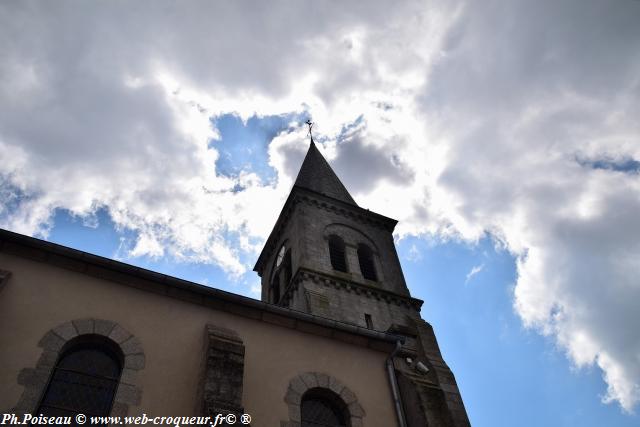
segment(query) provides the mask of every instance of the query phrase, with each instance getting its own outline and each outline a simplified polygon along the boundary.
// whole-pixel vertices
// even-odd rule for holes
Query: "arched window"
[[[339,237],[335,235],[331,235],[328,242],[329,244],[330,259],[333,269],[338,271],[347,272],[347,266],[345,256],[345,244],[343,240]]]
[[[286,290],[286,288],[291,280],[292,273],[291,256],[291,250],[288,250],[285,255],[282,264],[281,268],[283,272],[284,278],[284,286]]]
[[[110,413],[117,388],[123,364],[123,356],[118,348],[113,343],[102,337],[96,335],[80,336],[68,343],[57,362],[39,407],[36,413],[48,416],[73,416],[79,413],[89,416],[106,416]]]
[[[301,427],[346,427],[350,426],[348,412],[345,404],[339,396],[329,390],[319,388],[315,388],[306,392],[302,398],[300,410],[301,410]]]
[[[281,297],[286,304],[287,296],[287,289],[292,277],[292,250],[286,246],[286,242],[281,245],[276,257],[272,270],[272,277],[270,287],[271,291],[270,292],[271,296],[270,302],[274,304],[279,304]]]
[[[363,243],[358,246],[358,256],[360,268],[362,275],[365,279],[376,281],[377,279],[373,257],[373,253],[369,247]]]
[[[276,304],[279,302],[280,298],[280,282],[279,275],[277,272],[273,277],[271,285],[272,301],[272,303]]]

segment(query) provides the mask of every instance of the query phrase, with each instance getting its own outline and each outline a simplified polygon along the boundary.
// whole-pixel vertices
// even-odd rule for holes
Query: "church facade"
[[[249,425],[270,427],[331,426],[360,427],[469,426],[469,422],[454,376],[442,358],[432,327],[420,317],[421,300],[412,298],[405,282],[392,235],[397,221],[359,207],[316,147],[312,140],[298,177],[254,268],[262,280],[262,299],[258,301],[11,232],[0,230],[0,410],[8,414],[43,414],[75,417],[79,412],[88,416],[191,416],[227,417],[238,425]]]

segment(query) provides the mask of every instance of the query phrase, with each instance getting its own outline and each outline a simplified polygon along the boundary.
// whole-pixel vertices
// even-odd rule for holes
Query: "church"
[[[470,425],[454,376],[442,357],[432,326],[420,317],[422,301],[412,297],[406,285],[392,235],[398,221],[359,207],[317,148],[313,138],[294,185],[253,268],[262,280],[261,301],[212,288],[5,230],[0,231],[0,411],[20,418],[26,414],[69,417],[72,425],[82,425],[77,416],[109,416],[178,417],[195,416],[210,417],[205,425],[250,425],[256,427],[461,427]],[[122,419],[112,418],[111,424],[126,424]]]

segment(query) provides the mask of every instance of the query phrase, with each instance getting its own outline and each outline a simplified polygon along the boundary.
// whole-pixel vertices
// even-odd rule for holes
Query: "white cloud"
[[[269,164],[278,172],[278,182],[270,187],[250,173],[231,179],[215,173],[216,150],[207,143],[217,132],[209,118],[234,111],[242,117],[310,111],[322,148],[362,206],[399,219],[398,235],[435,235],[476,241],[488,231],[519,258],[514,307],[525,323],[556,339],[578,367],[597,363],[609,388],[605,398],[630,411],[639,402],[640,350],[639,309],[640,178],[637,174],[613,169],[597,169],[578,159],[640,159],[640,51],[640,2],[573,1],[557,3],[406,1],[389,8],[387,2],[342,2],[339,10],[329,4],[297,2],[242,3],[138,4],[119,7],[109,3],[2,3],[0,10],[0,167],[2,226],[27,234],[46,233],[56,207],[84,217],[106,207],[117,226],[137,231],[141,235],[129,254],[169,255],[179,259],[216,263],[236,278],[245,273],[278,214],[305,151],[305,130],[278,135],[269,146]],[[340,131],[361,117],[347,138]]]
[[[407,259],[413,262],[417,262],[421,260],[422,260],[423,256],[421,252],[415,244],[412,244],[409,250],[408,254]]]
[[[484,269],[484,263],[476,266],[473,266],[471,270],[467,273],[465,280],[465,284],[467,284],[470,280]]]
[[[135,256],[148,255],[154,257],[159,257],[164,254],[164,250],[162,246],[158,240],[152,235],[142,234],[138,239],[134,247],[131,252],[131,256]]]

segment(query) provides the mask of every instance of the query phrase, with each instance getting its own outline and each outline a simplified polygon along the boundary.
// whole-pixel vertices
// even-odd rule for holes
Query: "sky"
[[[421,1],[119,2],[0,2],[0,227],[259,299],[258,276],[251,269],[293,183],[309,142],[304,121],[312,117],[317,145],[360,206],[399,220],[394,236],[411,294],[424,300],[423,317],[433,324],[444,355],[456,376],[473,426],[640,426],[640,98],[640,0]]]

